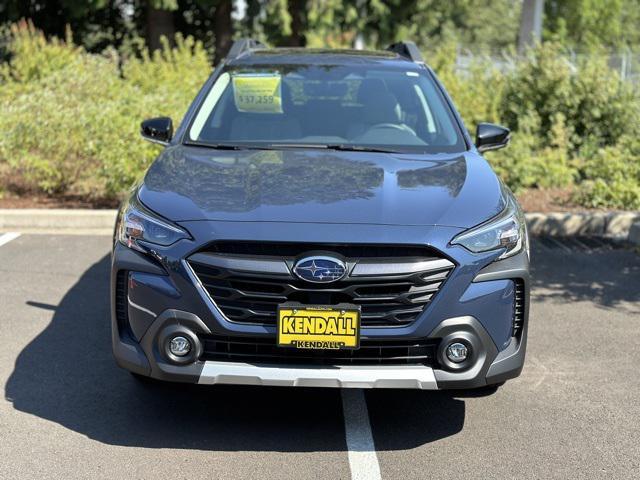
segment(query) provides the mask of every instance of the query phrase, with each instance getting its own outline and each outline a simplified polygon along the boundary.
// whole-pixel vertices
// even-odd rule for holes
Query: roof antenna
[[[424,60],[420,51],[414,42],[410,41],[403,41],[392,44],[385,49],[392,52],[393,52],[403,57],[416,63],[420,63],[425,64]]]
[[[236,58],[245,53],[254,50],[266,49],[267,47],[261,42],[257,40],[248,38],[243,38],[238,40],[234,41],[226,57],[228,61],[229,60]]]

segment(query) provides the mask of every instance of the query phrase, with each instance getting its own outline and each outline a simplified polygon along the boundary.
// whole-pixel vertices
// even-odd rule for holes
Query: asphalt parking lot
[[[44,478],[301,479],[312,478],[333,479],[370,478],[378,473],[365,470],[375,462],[382,478],[640,478],[640,254],[600,243],[535,241],[533,245],[534,284],[527,363],[523,375],[489,396],[460,392],[430,392],[389,390],[343,393],[339,390],[163,385],[142,386],[115,365],[111,357],[108,309],[109,236],[22,235],[0,246],[0,383],[5,394],[0,401],[0,479]],[[375,451],[357,441],[363,421],[370,430]]]

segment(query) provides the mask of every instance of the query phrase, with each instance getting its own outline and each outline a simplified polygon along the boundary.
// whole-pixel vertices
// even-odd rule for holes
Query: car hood
[[[269,150],[219,150],[179,145],[165,149],[148,171],[138,193],[139,198],[148,208],[175,222],[206,220],[256,222],[281,222],[396,225],[436,225],[470,228],[497,214],[503,209],[504,201],[500,182],[485,160],[475,152],[456,154],[398,154],[301,149]]]

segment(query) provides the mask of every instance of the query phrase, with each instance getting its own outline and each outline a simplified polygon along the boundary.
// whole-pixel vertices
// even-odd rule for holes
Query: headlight
[[[519,253],[524,248],[528,250],[527,233],[524,215],[511,196],[508,195],[506,208],[497,216],[485,223],[471,229],[455,237],[451,243],[460,245],[474,253],[484,252],[501,249],[505,249],[498,259],[503,259]]]
[[[140,242],[164,246],[170,245],[181,239],[190,238],[189,234],[186,231],[159,218],[140,204],[135,199],[131,199],[123,208],[118,230],[118,240],[127,247],[143,252],[147,251]]]

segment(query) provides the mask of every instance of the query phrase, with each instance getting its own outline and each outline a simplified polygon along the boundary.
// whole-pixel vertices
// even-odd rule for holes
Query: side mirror
[[[158,117],[145,120],[141,124],[141,136],[145,139],[151,142],[166,146],[168,145],[173,135],[173,126],[171,118],[167,117]]]
[[[510,130],[504,127],[498,125],[487,123],[481,123],[477,125],[476,134],[476,147],[479,152],[483,152],[492,150],[496,150],[507,146],[510,140]]]

